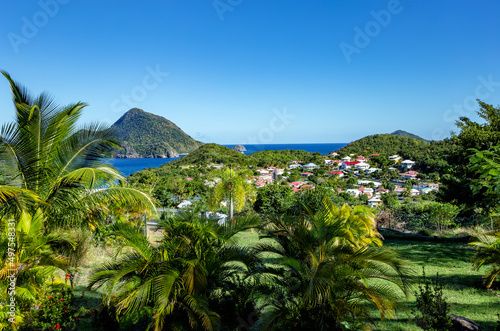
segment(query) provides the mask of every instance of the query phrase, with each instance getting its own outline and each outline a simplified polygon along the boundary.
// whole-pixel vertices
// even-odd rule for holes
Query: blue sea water
[[[263,150],[283,150],[287,149],[300,150],[304,150],[310,152],[318,152],[321,154],[328,154],[333,151],[335,151],[347,145],[347,143],[316,143],[314,144],[252,144],[244,145],[247,150],[245,153],[246,155]],[[150,168],[159,167],[164,164],[180,158],[181,157],[176,158],[160,159],[149,158],[131,159],[110,159],[109,162],[119,171],[125,176],[128,176],[133,173],[139,171]],[[229,148],[236,146],[237,145],[223,145]]]
[[[248,150],[244,153],[247,155],[256,152],[266,150],[284,150],[289,149],[298,150],[302,150],[310,152],[318,152],[321,154],[328,154],[333,151],[335,151],[347,145],[347,143],[311,143],[307,144],[303,143],[301,144],[247,144],[243,146]],[[223,145],[229,148],[236,146],[237,145]]]

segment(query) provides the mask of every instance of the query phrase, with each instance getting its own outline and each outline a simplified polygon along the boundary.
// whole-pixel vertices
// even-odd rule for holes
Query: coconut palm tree
[[[308,329],[313,324],[317,330],[341,330],[341,322],[357,324],[369,319],[366,303],[377,306],[382,318],[391,317],[395,309],[398,289],[404,294],[408,293],[408,269],[393,251],[381,247],[380,238],[376,230],[373,215],[363,207],[359,206],[352,209],[346,205],[337,209],[327,197],[324,201],[325,209],[318,213],[291,219],[283,217],[271,221],[271,230],[267,236],[275,240],[279,245],[260,245],[258,250],[264,254],[274,253],[274,275],[268,286],[261,289],[266,298],[261,321],[265,329]]]
[[[67,272],[69,258],[59,252],[59,248],[64,247],[75,249],[76,245],[74,236],[66,231],[57,230],[45,235],[43,228],[43,219],[41,213],[33,215],[23,211],[18,219],[13,236],[8,236],[4,232],[0,239],[0,279],[2,283],[0,295],[0,301],[10,300],[9,294],[8,280],[12,280],[11,276],[15,275],[16,318],[18,326],[24,320],[28,319],[31,313],[30,309],[22,311],[23,308],[28,307],[36,303],[49,287],[53,289],[64,286],[64,281],[56,275],[56,271]],[[8,329],[14,326],[4,320],[0,324],[0,331],[4,327]],[[2,229],[7,227],[6,220],[2,219]]]
[[[136,190],[115,184],[123,180],[122,176],[104,162],[105,158],[117,145],[109,128],[99,124],[77,127],[76,123],[86,105],[80,102],[61,107],[46,93],[34,97],[21,85],[13,80],[7,72],[1,72],[9,80],[16,112],[15,121],[2,127],[0,131],[0,159],[16,175],[8,187],[0,187],[0,216],[12,216],[13,208],[21,206],[15,198],[26,197],[27,192],[38,199],[42,203],[34,203],[28,212],[33,215],[38,214],[44,219],[43,226],[48,230],[63,226],[86,224],[90,216],[102,219],[108,211],[107,207],[111,201],[122,200],[142,205],[145,210],[154,208],[148,196]]]
[[[491,234],[483,234],[477,236],[478,241],[470,243],[470,245],[474,245],[477,250],[473,258],[473,260],[476,270],[477,270],[483,266],[491,265],[490,269],[486,273],[484,277],[484,281],[487,288],[490,288],[498,275],[500,275],[500,233],[493,233]]]
[[[247,182],[247,178],[241,174],[235,173],[232,168],[232,167],[220,173],[220,180],[216,185],[210,196],[209,203],[211,207],[212,211],[226,198],[229,197],[230,219],[233,220],[234,208],[234,203],[236,203],[236,211],[238,212],[242,210],[244,206],[246,197],[250,196],[254,190],[252,185]]]
[[[177,217],[164,219],[160,224],[164,235],[159,245],[152,245],[140,231],[126,224],[115,224],[115,235],[122,239],[127,250],[117,260],[103,265],[94,270],[90,278],[89,287],[104,287],[106,295],[105,300],[108,305],[116,308],[117,315],[121,320],[135,322],[143,318],[150,319],[150,324],[155,330],[197,328],[208,330],[220,329],[222,325],[231,324],[232,329],[237,327],[237,312],[244,313],[255,310],[249,298],[251,294],[250,287],[256,280],[253,276],[262,264],[250,248],[238,247],[232,240],[235,234],[247,228],[255,226],[255,220],[251,219],[220,226],[214,220],[200,219],[196,211],[184,213]],[[228,311],[228,302],[232,305]]]

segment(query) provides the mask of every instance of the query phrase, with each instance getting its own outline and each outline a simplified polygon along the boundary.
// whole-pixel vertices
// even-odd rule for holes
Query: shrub
[[[88,311],[82,307],[79,311],[73,306],[74,300],[71,290],[66,289],[66,290],[50,292],[44,297],[40,299],[37,305],[33,306],[29,313],[24,320],[25,323],[21,326],[21,330],[28,330],[32,331],[45,330],[77,330],[80,320],[88,314]]]
[[[441,330],[445,331],[452,330],[453,326],[451,317],[449,313],[449,305],[447,304],[443,295],[443,284],[437,273],[435,282],[429,281],[426,277],[424,269],[423,271],[423,284],[420,282],[418,290],[415,294],[416,298],[416,308],[414,311],[417,325],[424,330],[440,331]]]

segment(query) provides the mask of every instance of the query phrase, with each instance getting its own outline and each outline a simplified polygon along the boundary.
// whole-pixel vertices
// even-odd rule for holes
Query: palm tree
[[[37,302],[49,287],[53,289],[64,286],[64,282],[55,274],[56,270],[67,272],[69,258],[59,252],[59,248],[64,247],[76,249],[75,237],[68,232],[58,230],[44,235],[43,226],[43,220],[41,213],[31,215],[23,211],[17,221],[15,236],[10,237],[5,234],[0,238],[0,279],[2,283],[0,301],[8,300],[7,280],[14,274],[16,278],[15,287],[16,299],[17,303],[16,318],[18,324],[23,320],[29,319],[31,309],[20,312],[23,307],[28,307]],[[0,323],[0,329],[13,327],[9,322],[6,326]],[[2,228],[6,228],[6,220],[2,219]]]
[[[2,248],[0,279],[4,280],[14,269],[17,277],[17,296],[24,302],[29,303],[53,286],[53,282],[47,285],[48,279],[58,279],[56,270],[67,270],[68,256],[61,253],[78,250],[73,236],[62,230],[61,227],[78,226],[106,218],[111,204],[118,200],[141,206],[145,210],[155,210],[148,196],[136,190],[130,189],[116,183],[123,180],[122,176],[103,162],[103,158],[116,146],[109,129],[97,124],[77,128],[76,123],[86,104],[77,103],[62,107],[57,106],[52,98],[45,92],[33,98],[24,87],[13,81],[9,74],[2,72],[10,83],[15,109],[15,121],[0,128],[0,160],[14,175],[6,185],[0,186],[0,219],[15,221],[15,253],[7,249],[12,244],[4,230],[0,239]],[[30,305],[19,307],[24,315],[29,314]],[[7,290],[7,282],[2,281],[1,291],[5,294]]]
[[[136,190],[115,184],[119,181],[123,181],[123,177],[103,161],[105,156],[118,146],[114,140],[110,129],[98,124],[94,124],[78,128],[76,123],[86,105],[80,102],[61,107],[45,92],[33,98],[24,87],[13,80],[7,72],[1,72],[9,80],[16,112],[15,122],[2,126],[0,133],[0,158],[15,174],[14,180],[7,186],[0,188],[0,197],[5,192],[0,202],[0,216],[13,217],[13,209],[22,206],[12,197],[36,196],[40,202],[31,206],[28,212],[33,215],[39,213],[44,220],[43,225],[47,229],[54,229],[60,226],[80,225],[88,221],[90,216],[102,219],[109,212],[107,207],[112,201],[121,200],[142,205],[144,210],[154,208],[148,196]]]
[[[142,318],[150,319],[150,325],[156,330],[170,329],[201,328],[207,330],[219,329],[224,325],[231,324],[231,329],[237,328],[237,311],[243,313],[255,310],[249,299],[251,294],[250,285],[256,282],[253,276],[262,264],[251,249],[237,246],[232,239],[236,233],[255,225],[255,220],[246,220],[220,226],[214,220],[200,219],[197,211],[187,211],[174,218],[168,218],[160,222],[164,235],[159,245],[153,245],[144,237],[140,231],[126,224],[115,225],[115,235],[123,239],[126,250],[116,261],[104,264],[93,271],[88,287],[104,287],[107,306],[116,307],[117,316],[122,320],[136,322]],[[227,310],[229,302],[232,309]]]
[[[209,202],[213,212],[223,199],[229,196],[230,219],[233,220],[233,204],[236,203],[236,211],[238,212],[243,209],[245,202],[245,198],[249,196],[253,191],[253,186],[247,182],[247,178],[241,174],[233,173],[232,168],[220,173],[221,180],[217,184],[211,194]]]
[[[470,243],[470,245],[474,245],[477,250],[473,258],[473,260],[476,270],[480,268],[484,265],[491,265],[490,269],[486,273],[484,277],[484,281],[487,288],[490,288],[498,275],[500,275],[500,233],[494,233],[492,234],[483,234],[477,236],[478,241]]]
[[[324,201],[325,209],[318,213],[292,219],[282,217],[271,221],[272,228],[267,237],[275,240],[279,245],[260,245],[259,251],[267,254],[271,253],[275,256],[273,266],[275,270],[268,287],[261,288],[267,302],[263,308],[262,322],[265,329],[307,329],[314,325],[317,330],[341,330],[341,322],[358,323],[370,318],[365,303],[376,305],[382,318],[392,316],[397,298],[395,289],[399,289],[406,295],[408,291],[408,279],[407,275],[410,271],[393,251],[381,247],[380,237],[375,229],[374,217],[366,208],[359,206],[352,209],[346,205],[337,209],[327,197]]]

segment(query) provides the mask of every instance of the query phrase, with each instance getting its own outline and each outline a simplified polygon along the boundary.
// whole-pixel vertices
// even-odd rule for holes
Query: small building
[[[356,161],[346,161],[341,164],[340,168],[346,170],[344,169],[349,169],[362,162]]]
[[[321,167],[313,163],[309,163],[309,164],[303,166],[303,169],[306,170],[312,170],[320,168]]]
[[[344,192],[347,193],[355,197],[359,197],[361,193],[358,189],[348,189]]]
[[[357,161],[364,162],[368,160],[367,158],[366,158],[362,155],[358,155],[356,158]]]
[[[369,169],[365,170],[368,174],[371,174],[378,171],[379,171],[383,170],[379,168],[374,168],[370,167]]]
[[[409,160],[405,160],[401,162],[401,165],[403,168],[410,169],[415,165],[415,161]]]
[[[428,187],[433,190],[437,190],[435,191],[439,190],[439,184],[429,184]]]
[[[336,176],[335,175],[339,177],[340,178],[344,176],[344,173],[341,171],[334,171],[330,172],[331,177],[332,176]]]
[[[333,157],[337,156],[341,155],[336,152],[330,152],[329,155],[331,156],[335,156]]]
[[[382,201],[381,199],[377,197],[374,197],[368,200],[368,205],[373,208],[377,206],[381,206],[382,205]]]
[[[342,158],[341,157],[341,161],[346,162],[350,162],[351,161],[351,157],[350,156],[346,156]]]
[[[393,156],[389,156],[388,159],[388,160],[397,162],[398,161],[402,158],[398,155],[391,155]]]
[[[299,188],[303,185],[305,184],[302,182],[295,181],[295,182],[288,183],[290,184],[288,185],[294,188]]]
[[[309,172],[303,172],[305,173],[301,173],[300,176],[304,177],[308,177],[314,174]]]
[[[419,172],[410,170],[410,171],[405,172],[400,174],[400,178],[406,180],[412,180],[416,179]]]
[[[354,166],[359,170],[364,171],[370,168],[370,165],[366,163],[362,162],[359,163]]]

